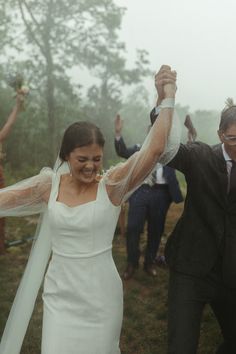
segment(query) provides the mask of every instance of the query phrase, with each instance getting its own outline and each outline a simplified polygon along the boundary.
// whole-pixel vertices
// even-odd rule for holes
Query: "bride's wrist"
[[[175,98],[176,90],[176,85],[174,84],[167,84],[165,85],[164,86],[164,98]]]
[[[174,108],[175,104],[175,97],[171,96],[173,97],[169,96],[171,97],[165,97],[161,102],[160,106],[158,106],[162,109],[163,108]]]
[[[176,90],[177,89],[174,89],[170,90],[172,89],[168,90],[167,92],[167,89],[164,95],[164,98],[163,99],[171,98],[175,98]]]

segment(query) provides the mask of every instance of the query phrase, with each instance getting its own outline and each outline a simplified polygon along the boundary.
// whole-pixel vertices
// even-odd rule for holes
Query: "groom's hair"
[[[64,134],[61,145],[59,156],[62,161],[65,161],[69,154],[76,148],[86,146],[93,144],[96,144],[104,148],[105,140],[101,131],[95,124],[88,122],[83,121],[79,121],[72,124],[67,128]]]
[[[220,123],[219,126],[219,130],[223,132],[227,130],[230,126],[236,124],[236,106],[231,98],[228,98],[226,101],[226,106],[221,113]]]

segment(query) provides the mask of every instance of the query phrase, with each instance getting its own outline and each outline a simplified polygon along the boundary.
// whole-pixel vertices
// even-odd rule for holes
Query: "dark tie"
[[[230,175],[229,190],[229,197],[234,200],[236,200],[236,161],[231,160],[232,164]]]
[[[228,227],[229,235],[225,234],[224,241],[224,249],[222,263],[222,271],[223,281],[231,288],[236,288],[236,256],[235,258],[236,250],[236,239],[234,230],[234,227]],[[232,203],[233,207],[236,200],[236,161],[231,161],[232,165],[230,174],[229,185],[229,190],[228,197],[229,203]]]

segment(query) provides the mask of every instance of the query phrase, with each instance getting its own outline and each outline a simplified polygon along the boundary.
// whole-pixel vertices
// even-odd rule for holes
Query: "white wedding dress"
[[[119,214],[120,208],[113,205],[108,198],[104,181],[99,182],[96,200],[74,207],[70,207],[56,200],[58,193],[59,177],[53,184],[50,199],[48,205],[48,217],[49,225],[52,235],[52,257],[45,278],[43,295],[44,307],[42,345],[42,354],[120,354],[119,341],[123,311],[123,298],[122,283],[112,257],[112,241]]]

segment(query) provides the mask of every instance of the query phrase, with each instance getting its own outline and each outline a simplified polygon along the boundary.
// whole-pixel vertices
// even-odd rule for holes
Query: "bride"
[[[161,84],[165,93],[165,98],[162,103],[159,118],[153,126],[141,150],[125,162],[112,168],[99,180],[97,176],[102,166],[104,138],[98,127],[88,122],[76,122],[66,129],[61,145],[58,161],[54,170],[46,168],[37,175],[0,191],[0,216],[20,216],[41,213],[36,242],[33,247],[25,272],[12,307],[0,345],[0,354],[19,354],[38,291],[44,277],[43,299],[44,307],[43,311],[42,354],[120,354],[119,341],[122,322],[123,302],[122,283],[113,261],[111,250],[113,237],[122,202],[138,187],[151,172],[157,162],[167,163],[177,151],[178,143],[171,145],[166,142],[170,133],[177,137],[174,114],[174,106],[176,74],[169,66],[162,66],[158,74],[163,78]],[[44,275],[49,258],[49,265]]]

